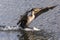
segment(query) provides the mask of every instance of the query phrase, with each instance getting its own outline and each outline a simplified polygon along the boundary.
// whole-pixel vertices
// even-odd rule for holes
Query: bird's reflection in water
[[[54,37],[52,36],[52,33],[50,33],[42,29],[40,31],[28,31],[28,32],[25,31],[26,32],[26,34],[23,35],[20,35],[21,33],[19,35],[16,36],[19,38],[19,40],[27,40],[25,38],[28,38],[32,36],[34,38],[34,40],[48,40],[49,38]],[[28,34],[28,37],[26,36],[27,35],[27,33],[30,33],[30,34]],[[27,39],[30,40],[30,39]],[[24,38],[24,37],[26,37]]]

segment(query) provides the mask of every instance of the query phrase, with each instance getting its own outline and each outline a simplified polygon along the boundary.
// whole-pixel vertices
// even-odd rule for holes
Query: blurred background
[[[55,32],[56,38],[58,38],[54,40],[60,40],[60,0],[0,0],[0,25],[13,26],[17,26],[17,24],[16,24],[20,18],[20,15],[23,15],[26,11],[31,9],[34,8],[44,8],[48,6],[59,5],[57,7],[52,10],[50,10],[47,12],[41,15],[32,22],[29,26],[30,27],[34,27],[32,26],[42,29],[46,29],[44,30]],[[19,39],[15,36],[19,33],[15,32],[2,32],[1,30],[0,35],[0,40],[18,40]],[[9,37],[10,38],[7,37],[8,35]],[[13,39],[11,39],[11,38],[12,38]]]

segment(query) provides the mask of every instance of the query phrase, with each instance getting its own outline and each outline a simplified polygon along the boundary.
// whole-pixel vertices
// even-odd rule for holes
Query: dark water
[[[34,36],[35,40],[43,40],[41,39],[46,40],[59,40],[57,36],[58,34],[59,36],[59,33],[55,34],[54,32],[48,32],[44,30],[40,30],[42,31],[38,31],[34,32],[36,31],[32,32],[34,33]],[[23,37],[20,36],[22,36],[20,32],[16,31],[0,31],[0,40],[23,40]]]

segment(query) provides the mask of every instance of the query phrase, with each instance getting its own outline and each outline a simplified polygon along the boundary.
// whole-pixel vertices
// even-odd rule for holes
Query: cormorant
[[[23,28],[29,28],[28,25],[35,19],[40,15],[43,13],[44,13],[48,11],[50,10],[48,9],[52,9],[56,7],[57,5],[53,6],[52,6],[44,8],[33,8],[29,11],[28,11],[23,15],[22,16],[20,20],[18,21],[17,26],[19,23],[19,27],[20,26]],[[31,15],[28,16],[28,13],[31,12]]]

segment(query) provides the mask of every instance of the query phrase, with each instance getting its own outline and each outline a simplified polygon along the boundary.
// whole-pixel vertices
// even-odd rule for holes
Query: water
[[[41,15],[35,20],[31,23],[30,27],[34,27],[32,26],[42,29],[47,29],[47,31],[50,30],[49,33],[51,31],[56,33],[53,35],[57,36],[52,38],[54,39],[50,38],[52,40],[60,40],[60,0],[0,0],[0,25],[5,25],[12,26],[16,26],[17,21],[18,22],[20,15],[24,14],[26,11],[36,7],[37,9],[37,7],[40,8],[41,8],[54,5],[59,5],[57,7],[52,10],[50,10],[47,12]],[[19,33],[17,32],[11,32],[7,31],[9,32],[0,31],[0,40],[18,40],[18,37],[16,35]]]
[[[41,39],[45,40],[47,39],[50,40],[58,40],[57,34],[59,33],[54,34],[56,33],[55,32],[51,32],[44,30],[39,30],[41,31],[36,31],[32,32],[34,33],[34,39],[37,40],[43,40]],[[0,31],[0,40],[24,40],[22,34],[18,31]],[[21,38],[21,36],[22,36],[22,37]]]
[[[18,36],[17,38],[18,32],[10,31],[0,31],[0,40],[18,40]]]

